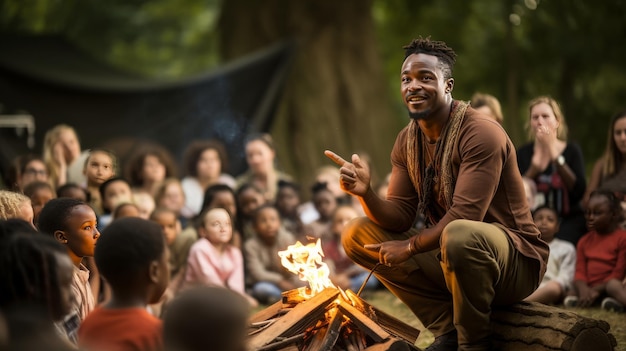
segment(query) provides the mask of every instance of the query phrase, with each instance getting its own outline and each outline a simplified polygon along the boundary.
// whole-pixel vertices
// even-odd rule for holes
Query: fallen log
[[[605,321],[588,318],[567,310],[538,303],[521,302],[510,306],[493,310],[491,320],[493,336],[494,349],[504,351],[514,351],[518,350],[531,351],[551,351],[555,350],[570,351],[613,351],[617,345],[615,337],[609,333],[610,325]]]

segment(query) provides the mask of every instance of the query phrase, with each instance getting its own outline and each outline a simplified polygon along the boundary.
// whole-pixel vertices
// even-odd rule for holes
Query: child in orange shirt
[[[170,276],[168,264],[169,254],[161,227],[156,223],[136,217],[127,217],[114,221],[104,230],[96,248],[95,258],[98,269],[112,289],[112,298],[100,307],[96,308],[83,322],[79,330],[79,347],[91,351],[119,351],[126,350],[149,351],[162,350],[162,321],[148,312],[147,305],[159,301],[167,286]]]
[[[586,210],[587,227],[591,230],[581,238],[577,245],[577,258],[574,282],[574,294],[565,298],[564,304],[568,307],[574,306],[589,307],[603,297],[601,304],[602,309],[624,312],[626,304],[626,287],[622,282],[626,274],[626,231],[619,227],[623,216],[620,200],[609,190],[597,190],[591,193]]]

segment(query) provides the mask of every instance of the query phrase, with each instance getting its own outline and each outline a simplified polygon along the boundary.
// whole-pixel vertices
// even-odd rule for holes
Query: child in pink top
[[[577,259],[575,276],[574,280],[575,296],[568,296],[564,302],[566,306],[573,306],[588,307],[604,296],[601,305],[603,309],[612,310],[623,312],[626,304],[626,287],[622,282],[626,274],[626,231],[620,228],[619,224],[622,220],[622,211],[620,201],[612,192],[605,190],[595,190],[590,196],[586,212],[587,226],[590,231],[581,238],[577,246]]]
[[[244,271],[243,256],[241,250],[232,244],[233,234],[233,228],[229,213],[223,208],[213,208],[201,213],[201,221],[198,227],[199,240],[192,245],[189,253],[185,278],[185,285],[208,285],[219,286],[230,289],[239,293],[245,297],[251,305],[256,306],[257,301],[246,293],[244,287]]]

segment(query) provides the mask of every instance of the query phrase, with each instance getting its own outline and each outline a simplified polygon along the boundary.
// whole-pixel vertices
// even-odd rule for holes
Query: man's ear
[[[446,92],[451,93],[453,89],[454,85],[454,78],[449,78],[446,82]]]
[[[148,275],[149,273],[149,278],[151,282],[156,284],[159,283],[160,269],[158,260],[154,260],[150,262],[149,270]]]
[[[65,232],[60,230],[56,230],[53,234],[54,238],[59,242],[63,244],[67,244],[68,240],[67,236]]]

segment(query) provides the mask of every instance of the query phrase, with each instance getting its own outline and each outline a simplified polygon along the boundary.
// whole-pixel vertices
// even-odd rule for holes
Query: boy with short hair
[[[104,230],[96,248],[95,255],[96,264],[100,272],[110,285],[112,292],[112,298],[102,306],[95,309],[83,322],[79,330],[79,347],[92,351],[138,350],[145,351],[162,350],[162,321],[147,312],[147,305],[159,301],[169,281],[170,275],[168,265],[169,254],[161,227],[156,223],[139,218],[127,217],[114,221]]]

